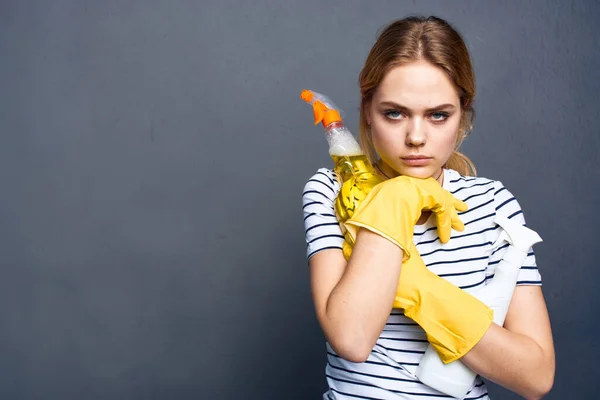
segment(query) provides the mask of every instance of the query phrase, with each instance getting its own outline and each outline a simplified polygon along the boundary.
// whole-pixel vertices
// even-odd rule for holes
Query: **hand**
[[[344,224],[353,214],[367,195],[374,187],[383,182],[381,177],[375,173],[367,172],[362,172],[355,175],[342,184],[334,205],[336,216],[340,224],[341,231],[344,236],[343,251],[344,256],[347,262],[349,260],[354,244],[354,239],[348,232]]]
[[[467,353],[483,336],[493,322],[493,311],[486,305],[475,297],[432,272],[425,265],[414,245],[411,242],[410,257],[402,263],[398,285],[393,307],[404,309],[404,314],[415,321],[425,330],[428,340],[434,348],[444,363],[455,361]]]
[[[457,211],[467,211],[468,205],[455,197],[441,186],[437,180],[430,178],[424,179],[405,176],[394,178],[395,180],[400,178],[413,184],[417,188],[421,202],[421,210],[431,211],[435,214],[438,235],[442,243],[447,243],[451,235],[451,229],[461,232],[464,230],[464,225],[458,216]]]
[[[423,210],[433,211],[438,229],[438,234],[442,242],[447,242],[451,235],[452,228],[458,231],[464,230],[464,225],[458,217],[457,211],[465,211],[469,208],[465,203],[455,198],[433,178],[422,179],[405,176],[399,176],[381,183],[373,187],[364,198],[346,221],[341,223],[346,241],[353,245],[357,232],[360,227],[369,229],[391,241],[403,249],[408,258],[408,250],[411,246],[414,226],[420,217]],[[336,200],[336,213],[341,206],[337,203],[345,204]]]

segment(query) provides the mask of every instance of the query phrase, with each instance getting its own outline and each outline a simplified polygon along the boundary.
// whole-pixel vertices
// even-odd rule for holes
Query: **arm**
[[[463,363],[479,374],[529,399],[539,399],[549,392],[553,384],[555,369],[555,357],[550,322],[542,291],[540,286],[523,285],[516,288],[503,327],[493,324],[483,337],[474,348],[461,359]]]
[[[382,331],[389,316],[396,293],[403,253],[399,247],[378,235],[366,229],[360,229],[350,259],[347,264],[341,250],[331,249],[321,251],[310,258],[311,283],[312,293],[318,320],[328,341],[337,354],[351,362],[362,362],[366,360]]]
[[[402,301],[402,308],[410,308],[427,322],[434,318],[427,313],[432,309],[417,307],[419,293],[413,286],[399,300],[398,287],[400,267],[413,266],[411,276],[420,275],[419,270],[427,270],[412,242],[414,225],[422,215],[422,210],[430,210],[435,213],[440,235],[449,236],[450,228],[463,229],[456,210],[466,210],[467,205],[456,199],[433,179],[419,180],[408,177],[398,177],[379,184],[372,189],[354,212],[352,218],[344,223],[355,243],[349,262],[344,264],[343,252],[322,246],[323,255],[313,250],[314,244],[327,237],[317,234],[317,229],[338,224],[334,222],[313,224],[316,216],[335,218],[331,211],[325,213],[325,204],[316,198],[312,201],[313,190],[305,190],[303,197],[308,248],[311,270],[311,283],[318,320],[329,342],[338,354],[351,361],[362,361],[366,360],[384,327],[393,305]],[[467,318],[472,328],[459,330],[463,339],[457,341],[455,333],[448,333],[447,329],[438,327],[434,335],[443,347],[455,356],[480,339],[491,322],[491,311],[489,316]],[[308,209],[318,204],[322,204],[322,212]],[[466,330],[476,331],[477,341],[472,341],[473,333]],[[407,258],[407,264],[403,266],[403,258]],[[484,330],[480,329],[482,324],[486,325]],[[472,299],[484,307],[478,300]],[[403,251],[410,251],[406,256]],[[451,287],[461,290],[446,282]]]

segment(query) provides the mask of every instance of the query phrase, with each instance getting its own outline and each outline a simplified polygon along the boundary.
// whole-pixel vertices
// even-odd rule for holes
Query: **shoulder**
[[[320,168],[305,184],[302,198],[306,243],[306,255],[308,259],[321,250],[330,249],[342,249],[344,238],[341,232],[339,224],[335,214],[334,205],[336,196],[339,191],[340,187],[334,172],[326,168]]]
[[[303,194],[303,202],[314,201],[324,197],[332,201],[334,200],[340,188],[340,185],[334,172],[327,168],[319,168],[308,180],[304,185]]]
[[[469,192],[474,192],[480,193],[482,188],[487,194],[487,191],[497,186],[498,181],[493,180],[485,177],[481,177],[465,176],[460,174],[454,170],[448,169],[446,171],[444,187],[452,193]]]
[[[448,184],[443,186],[456,197],[468,203],[474,203],[478,205],[484,205],[489,209],[493,208],[494,214],[500,214],[512,219],[512,218],[522,214],[521,208],[516,198],[510,190],[504,185],[502,181],[483,177],[478,177],[464,176],[453,170],[448,170],[445,178],[448,178]]]

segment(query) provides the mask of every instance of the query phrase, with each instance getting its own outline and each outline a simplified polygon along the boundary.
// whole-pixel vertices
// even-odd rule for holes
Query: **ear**
[[[473,127],[474,111],[473,109],[461,109],[461,117],[459,127],[459,137],[461,134],[464,138],[470,135]]]

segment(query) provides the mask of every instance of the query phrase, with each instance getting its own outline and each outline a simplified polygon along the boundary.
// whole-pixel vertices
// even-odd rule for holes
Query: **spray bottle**
[[[337,176],[341,188],[336,199],[335,206],[336,215],[345,238],[343,249],[344,256],[348,261],[354,241],[343,226],[343,222],[352,217],[353,213],[372,188],[384,180],[377,173],[351,132],[344,124],[339,110],[327,96],[308,90],[303,90],[300,97],[306,102],[312,105],[315,125],[321,122],[325,130],[325,134],[329,147],[329,153],[334,162],[333,170]]]
[[[494,311],[494,323],[503,326],[504,322],[516,284],[520,268],[526,257],[528,251],[533,245],[542,241],[541,237],[534,231],[514,221],[502,216],[496,216],[495,223],[501,226],[503,231],[492,247],[497,248],[507,242],[509,246],[500,262],[496,267],[494,277],[491,282],[472,294]],[[416,375],[420,381],[437,390],[458,399],[463,399],[473,385],[477,374],[458,360],[447,364],[442,362],[433,347],[429,345],[416,370]]]

